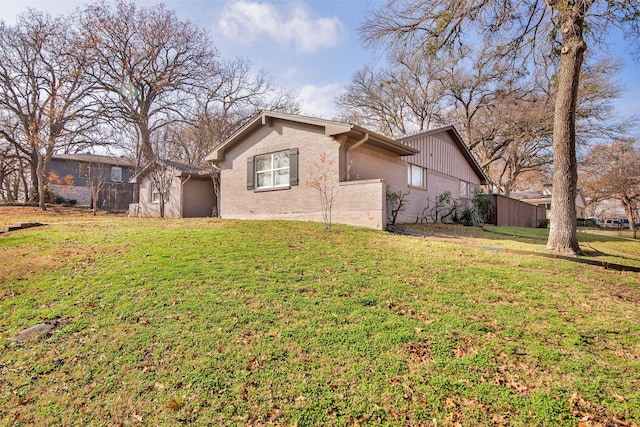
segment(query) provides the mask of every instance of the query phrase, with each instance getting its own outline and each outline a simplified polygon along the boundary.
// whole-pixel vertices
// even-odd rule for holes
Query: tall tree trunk
[[[30,154],[29,162],[30,170],[30,174],[31,178],[30,183],[28,190],[28,195],[26,201],[30,203],[37,201],[38,195],[38,171],[39,155],[35,147]],[[25,191],[27,188],[25,186]]]
[[[45,164],[44,157],[41,153],[37,153],[37,182],[38,197],[39,207],[42,211],[46,210],[45,199],[46,194],[45,193],[46,183]]]
[[[576,107],[580,72],[586,47],[583,36],[584,17],[591,2],[587,0],[579,0],[577,5],[572,2],[562,2],[564,9],[559,12],[563,41],[554,118],[553,153],[553,188],[551,206],[551,223],[547,249],[556,251],[563,254],[577,255],[580,251],[576,230],[576,215],[575,202],[577,194],[577,171],[575,125]]]

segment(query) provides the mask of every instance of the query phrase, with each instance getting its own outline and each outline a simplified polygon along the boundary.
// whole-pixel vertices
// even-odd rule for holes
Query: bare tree
[[[179,20],[174,12],[165,8],[162,4],[139,8],[135,3],[121,0],[114,3],[105,1],[86,6],[80,17],[80,24],[94,65],[90,74],[98,86],[106,95],[104,102],[108,120],[123,120],[136,129],[136,158],[139,166],[141,161],[148,162],[155,158],[152,145],[153,134],[169,124],[185,119],[193,104],[193,94],[196,88],[204,88],[217,73],[216,52],[207,33],[189,21]]]
[[[560,53],[554,114],[553,155],[554,168],[552,206],[552,220],[547,248],[562,253],[577,254],[579,250],[576,232],[575,200],[577,192],[576,129],[576,112],[580,73],[587,45],[585,41],[585,29],[588,24],[589,36],[598,41],[612,26],[624,27],[629,38],[638,45],[640,30],[640,3],[624,0],[475,0],[462,3],[456,0],[390,0],[385,7],[371,14],[362,27],[362,34],[368,42],[401,45],[414,51],[436,54],[474,45],[480,37],[492,48],[492,55],[505,58],[514,69],[525,68],[537,49],[546,49],[550,54],[556,49]],[[548,39],[557,42],[552,46],[547,45]]]
[[[3,112],[3,125],[0,129],[0,136],[10,143],[23,155],[29,158],[31,169],[31,182],[36,186],[40,208],[45,209],[45,190],[48,174],[48,164],[53,153],[61,145],[71,145],[90,126],[95,113],[95,106],[89,99],[91,88],[86,79],[87,58],[77,40],[77,35],[63,18],[55,18],[32,10],[20,15],[16,25],[11,28],[0,21],[0,108]]]
[[[347,86],[346,91],[336,99],[338,117],[342,120],[363,125],[390,137],[398,137],[430,129],[432,126],[442,124],[442,120],[440,115],[444,88],[438,74],[443,66],[442,60],[416,55],[409,55],[399,50],[391,53],[389,66],[381,69],[368,65],[356,72]]]
[[[293,113],[299,110],[299,103],[293,96],[276,88],[268,74],[264,70],[253,71],[251,61],[242,58],[220,64],[220,71],[210,85],[203,89],[195,100],[196,110],[193,118],[187,122],[172,124],[168,137],[174,148],[173,153],[178,158],[193,164],[201,163],[202,159],[219,143],[242,125],[259,110],[269,110]]]
[[[620,202],[624,209],[632,229],[636,230],[634,214],[640,205],[640,147],[636,140],[616,140],[612,143],[597,145],[589,150],[580,164],[580,183],[584,192],[595,203],[605,200],[614,200]]]
[[[326,153],[321,153],[318,159],[309,166],[307,171],[308,177],[305,184],[318,191],[325,228],[325,230],[331,230],[333,221],[332,220],[333,208],[340,190],[340,182],[338,168],[335,159],[328,158]]]

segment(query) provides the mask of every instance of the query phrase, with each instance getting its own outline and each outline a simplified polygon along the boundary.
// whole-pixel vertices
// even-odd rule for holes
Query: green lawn
[[[493,229],[499,233],[459,227],[422,227],[425,238],[340,226],[326,233],[321,224],[290,222],[250,222],[215,220],[153,220],[85,216],[49,219],[50,226],[0,234],[0,425],[465,425],[575,425],[580,421],[605,424],[638,425],[640,414],[640,274],[607,270],[563,260],[488,251],[482,247],[508,247],[538,251],[544,248],[545,230]],[[580,235],[593,249],[591,256],[637,263],[640,243],[609,236]],[[9,339],[23,329],[51,319],[62,319],[63,324],[45,339],[18,344]]]

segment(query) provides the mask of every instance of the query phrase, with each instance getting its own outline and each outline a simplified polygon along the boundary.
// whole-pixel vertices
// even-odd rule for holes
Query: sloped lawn
[[[0,425],[458,425],[638,425],[640,414],[640,274],[617,272],[560,260],[491,252],[478,247],[498,244],[481,231],[438,232],[427,238],[394,235],[344,226],[325,233],[321,224],[281,222],[242,222],[215,220],[144,220],[110,217],[72,217],[43,227],[0,235]],[[48,337],[17,343],[10,338],[29,326],[57,319],[58,325]]]

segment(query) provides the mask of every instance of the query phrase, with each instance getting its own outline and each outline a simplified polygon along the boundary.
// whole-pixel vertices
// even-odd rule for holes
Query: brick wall
[[[225,158],[221,165],[221,217],[241,219],[286,219],[323,222],[320,192],[306,184],[310,181],[309,169],[312,164],[319,161],[320,155],[324,153],[328,159],[335,162],[336,201],[333,213],[334,222],[377,228],[384,228],[384,183],[380,180],[338,184],[339,178],[339,169],[340,145],[334,138],[326,136],[319,128],[274,120],[272,126],[263,126],[245,140],[225,153]],[[298,159],[299,185],[268,191],[247,190],[247,158],[257,155],[292,149],[297,147],[299,154]]]
[[[81,206],[90,206],[91,202],[91,194],[89,188],[85,186],[74,185],[70,186],[55,184],[50,184],[49,188],[57,197],[61,197],[67,200],[76,200],[77,204]]]

